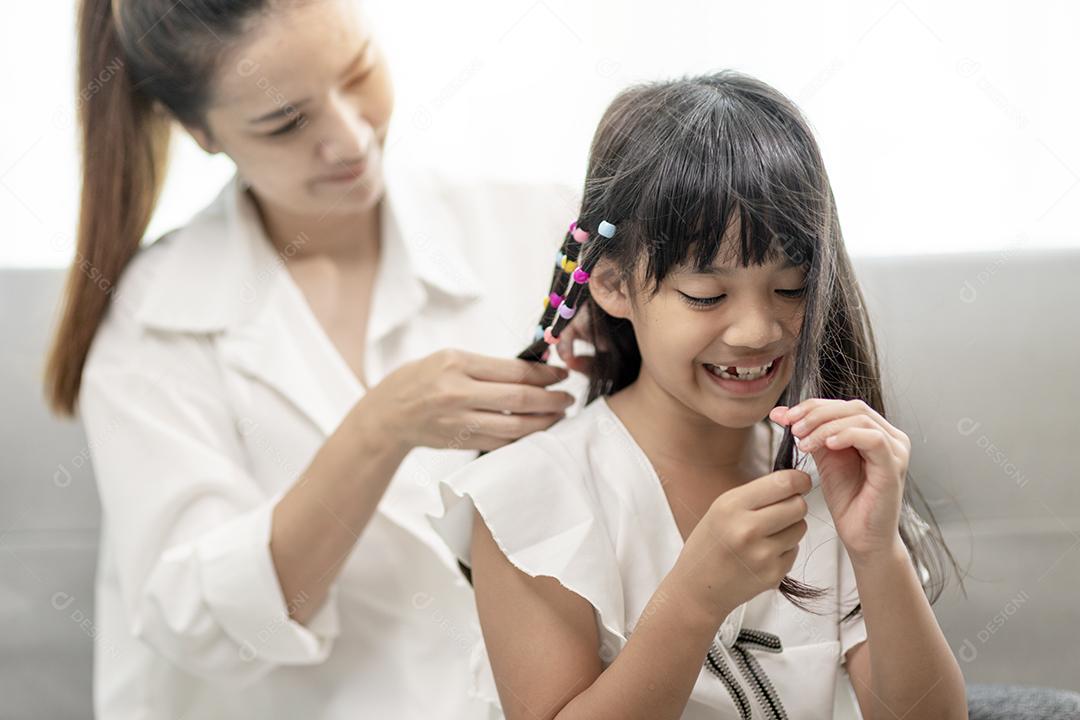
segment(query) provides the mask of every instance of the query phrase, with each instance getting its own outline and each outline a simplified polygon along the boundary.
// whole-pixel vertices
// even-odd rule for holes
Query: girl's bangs
[[[633,225],[648,249],[647,275],[658,285],[669,272],[684,265],[701,272],[719,260],[723,263],[737,263],[743,267],[773,263],[785,256],[797,265],[809,264],[814,254],[817,233],[812,220],[818,209],[799,200],[815,196],[815,188],[806,187],[805,176],[795,170],[796,156],[792,138],[778,136],[762,137],[752,129],[722,128],[712,122],[707,132],[682,122],[662,152],[657,152],[640,169],[640,190]]]

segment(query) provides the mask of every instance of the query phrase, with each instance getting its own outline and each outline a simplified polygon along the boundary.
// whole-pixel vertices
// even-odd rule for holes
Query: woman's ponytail
[[[46,397],[53,412],[70,417],[75,414],[83,367],[94,336],[112,300],[119,277],[137,251],[152,214],[162,184],[167,163],[171,120],[153,99],[135,89],[120,36],[120,28],[110,0],[82,0],[78,21],[78,107],[82,161],[82,189],[76,241],[76,256],[66,280],[59,321],[46,366]]]

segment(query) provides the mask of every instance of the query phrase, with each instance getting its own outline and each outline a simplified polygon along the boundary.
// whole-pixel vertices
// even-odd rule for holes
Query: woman
[[[85,0],[80,15],[80,80],[88,88],[82,108],[84,168],[78,251],[48,369],[47,394],[57,412],[82,415],[104,509],[97,586],[95,705],[99,717],[311,717],[476,718],[486,710],[468,701],[469,653],[479,633],[471,590],[422,517],[436,506],[435,482],[476,455],[553,424],[573,401],[571,394],[544,388],[567,377],[565,371],[508,359],[520,347],[547,279],[550,252],[563,224],[541,201],[509,188],[487,192],[383,171],[382,152],[394,100],[387,68],[367,23],[352,0],[279,3],[263,0]],[[171,120],[179,121],[207,152],[225,152],[238,171],[216,200],[183,228],[139,250],[163,175]]]

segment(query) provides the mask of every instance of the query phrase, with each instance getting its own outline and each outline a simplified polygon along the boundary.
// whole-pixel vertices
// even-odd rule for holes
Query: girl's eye
[[[303,114],[297,113],[299,114],[294,115],[288,123],[267,134],[268,137],[275,137],[285,135],[303,127],[308,122]]]
[[[710,307],[715,305],[727,296],[724,294],[718,296],[701,298],[689,295],[680,291],[679,293],[689,305],[696,307]],[[794,299],[800,298],[805,294],[807,287],[802,288],[779,290],[775,291],[783,297]]]
[[[689,305],[696,307],[708,307],[716,304],[727,295],[721,295],[713,297],[701,298],[689,295],[680,291],[679,293]]]

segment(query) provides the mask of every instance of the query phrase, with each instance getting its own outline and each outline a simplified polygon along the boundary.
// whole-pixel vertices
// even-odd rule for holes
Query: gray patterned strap
[[[787,720],[787,714],[774,687],[757,660],[749,650],[753,648],[772,653],[782,652],[782,646],[778,636],[764,631],[746,628],[741,631],[732,648],[737,667],[747,681],[767,720]],[[723,652],[715,640],[706,655],[705,666],[720,679],[731,696],[742,720],[751,720],[751,706],[746,694],[725,661]]]

